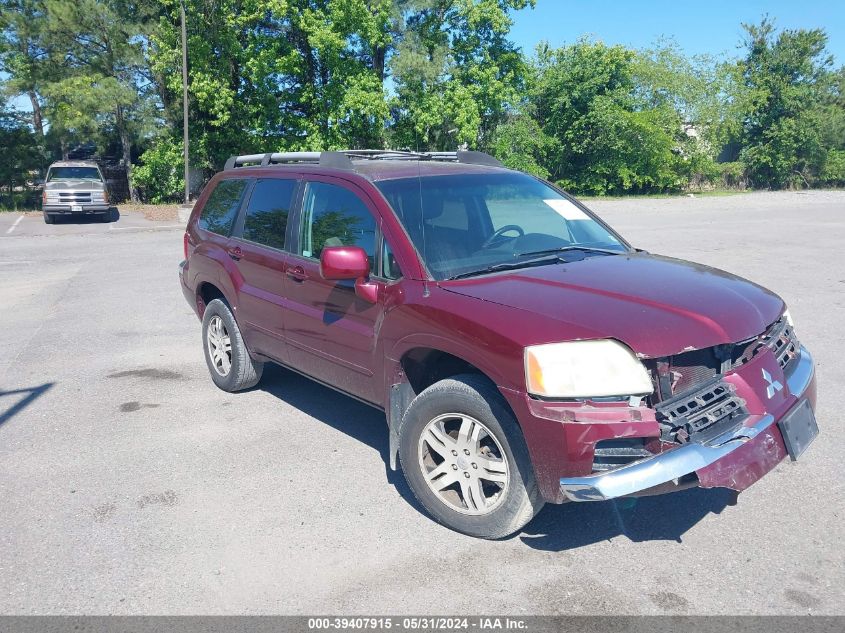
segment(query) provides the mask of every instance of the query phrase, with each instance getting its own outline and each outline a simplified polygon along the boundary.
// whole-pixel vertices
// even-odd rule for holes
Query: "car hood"
[[[720,344],[743,341],[762,333],[784,310],[783,301],[775,294],[753,283],[720,270],[695,263],[644,253],[632,253],[625,255],[589,257],[579,261],[535,267],[440,284],[445,290],[481,300],[540,314],[552,320],[552,326],[527,334],[537,343],[574,338],[614,338],[625,343],[642,357],[661,357]]]
[[[104,189],[104,185],[101,181],[89,180],[59,180],[46,183],[45,188],[50,191],[99,191]]]

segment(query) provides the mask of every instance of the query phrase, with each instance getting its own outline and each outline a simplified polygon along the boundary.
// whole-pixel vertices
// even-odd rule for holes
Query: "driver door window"
[[[375,219],[361,199],[350,190],[331,184],[319,182],[309,182],[303,202],[299,249],[299,254],[307,258],[319,259],[323,248],[330,246],[358,246],[364,249],[369,258],[371,271],[374,271],[376,248],[376,226]]]

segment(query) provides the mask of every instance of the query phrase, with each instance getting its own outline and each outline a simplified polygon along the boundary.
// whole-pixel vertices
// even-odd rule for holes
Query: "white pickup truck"
[[[45,181],[42,199],[42,209],[45,223],[52,224],[57,216],[77,214],[96,215],[105,223],[111,220],[111,208],[104,178],[97,164],[92,161],[60,161],[54,163],[49,167]]]

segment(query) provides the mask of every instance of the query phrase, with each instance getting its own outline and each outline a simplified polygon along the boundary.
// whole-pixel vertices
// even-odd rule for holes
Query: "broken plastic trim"
[[[564,496],[573,501],[598,501],[636,494],[681,479],[723,458],[776,423],[775,418],[768,413],[751,426],[736,428],[719,435],[706,443],[691,442],[660,454],[605,473],[582,477],[560,478],[560,488]],[[804,347],[799,347],[794,369],[787,378],[787,384],[792,396],[802,397],[812,381],[814,373],[813,359]]]
[[[765,415],[753,426],[736,429],[727,437],[720,437],[709,445],[694,443],[689,443],[661,454],[603,474],[572,478],[561,478],[560,483],[561,490],[567,499],[574,501],[600,501],[630,495],[677,480],[708,466],[723,458],[747,441],[770,427],[776,421],[772,415]]]

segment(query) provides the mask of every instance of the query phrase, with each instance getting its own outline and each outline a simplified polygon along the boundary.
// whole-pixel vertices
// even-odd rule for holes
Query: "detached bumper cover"
[[[727,482],[729,487],[739,490],[746,488],[770,470],[787,455],[774,415],[759,415],[753,424],[735,429],[704,444],[690,443],[652,457],[606,473],[580,477],[560,478],[560,487],[564,496],[573,501],[598,501],[636,494],[696,473],[702,486],[711,487]],[[787,379],[788,390],[800,401],[810,386],[814,376],[814,366],[812,358],[806,349],[802,348],[797,366]]]

